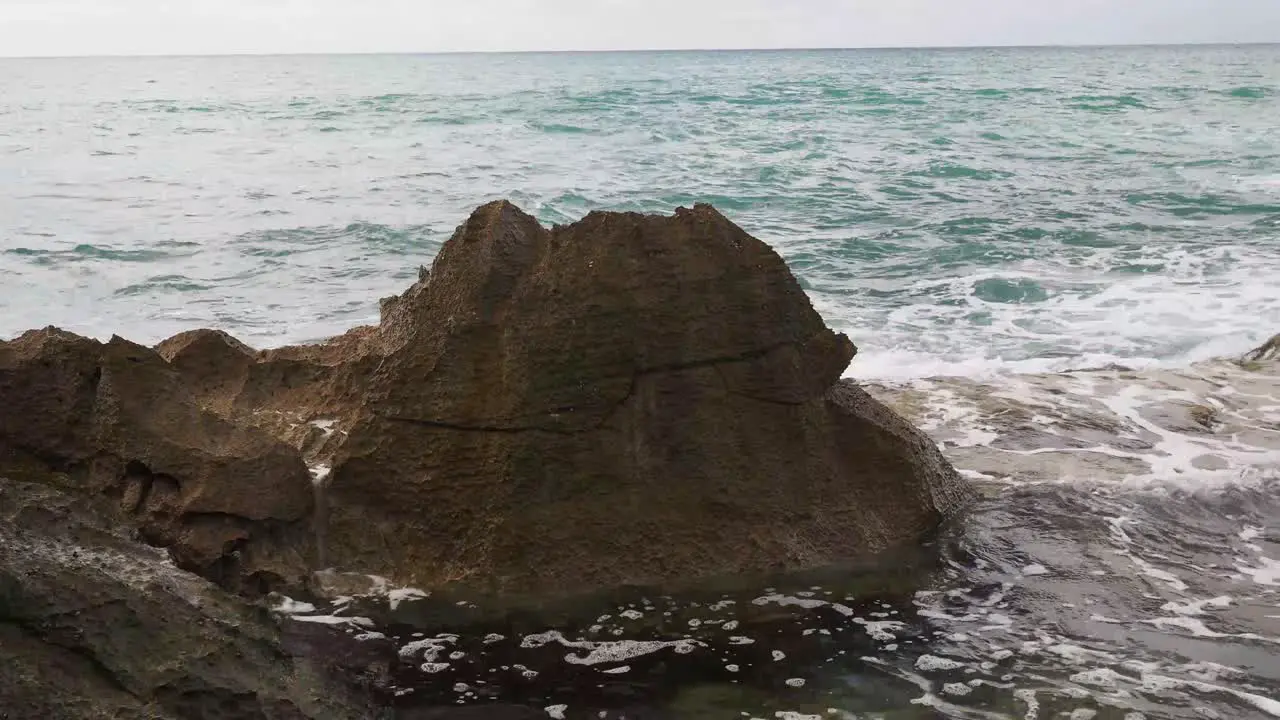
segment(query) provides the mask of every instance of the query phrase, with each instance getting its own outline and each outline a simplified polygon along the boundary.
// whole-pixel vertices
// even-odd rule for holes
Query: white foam
[[[371,619],[363,617],[348,617],[329,615],[308,616],[306,615],[295,615],[291,618],[296,621],[337,626],[346,625],[352,625],[367,628],[373,627],[374,623]]]
[[[548,715],[555,720],[565,720],[565,714],[569,705],[561,704],[548,706],[545,711]]]
[[[1091,670],[1083,671],[1070,676],[1071,681],[1079,684],[1108,689],[1119,687],[1121,681],[1128,680],[1124,676],[1109,668],[1097,668]]]
[[[404,602],[429,598],[430,594],[422,590],[414,588],[398,588],[387,591],[386,596],[388,600],[390,609],[394,611]]]
[[[690,639],[667,641],[641,641],[631,640],[609,641],[569,641],[558,631],[547,632],[525,636],[520,645],[524,648],[537,648],[553,642],[572,649],[585,650],[586,655],[567,654],[564,659],[568,664],[589,665],[619,662],[636,658],[666,649],[670,649],[681,654],[691,652],[694,648],[704,646],[700,642]]]
[[[274,598],[270,608],[273,612],[284,615],[293,615],[316,612],[316,608],[313,604],[304,602],[297,601],[286,596],[281,595]]]
[[[1257,567],[1239,564],[1235,567],[1241,574],[1250,577],[1256,584],[1268,586],[1280,586],[1280,562],[1265,556],[1259,556]]]
[[[919,657],[914,664],[916,668],[924,672],[957,670],[964,667],[964,664],[950,659],[927,654]]]
[[[457,635],[446,634],[431,638],[425,638],[408,643],[401,647],[398,654],[400,658],[407,661],[419,657],[428,662],[434,662],[443,651],[448,650],[448,646],[455,644],[458,639]]]
[[[1022,574],[1029,577],[1045,575],[1049,573],[1048,569],[1043,564],[1034,564],[1026,566],[1022,570]]]
[[[886,620],[878,621],[869,621],[862,618],[854,618],[853,622],[863,626],[868,634],[874,639],[883,642],[895,641],[896,637],[891,631],[897,631],[906,628],[905,624],[899,621]]]
[[[1038,720],[1040,705],[1034,690],[1023,688],[1014,691],[1013,696],[1024,703],[1028,707],[1025,716],[1025,720]]]
[[[1128,557],[1139,570],[1141,574],[1162,581],[1171,589],[1180,592],[1187,590],[1189,586],[1175,575],[1165,570],[1156,567],[1145,560],[1133,554],[1129,554]]]
[[[1263,636],[1253,633],[1222,633],[1209,629],[1202,620],[1192,617],[1179,616],[1175,617],[1159,617],[1143,621],[1158,627],[1175,627],[1189,631],[1194,637],[1213,638],[1236,638],[1275,643],[1280,643],[1280,639]]]
[[[1226,686],[1215,685],[1198,681],[1181,680],[1164,676],[1149,674],[1144,674],[1142,678],[1143,687],[1158,690],[1181,687],[1188,687],[1205,693],[1223,693],[1232,695],[1248,703],[1274,717],[1280,717],[1280,701]]]
[[[1197,616],[1203,614],[1206,607],[1221,609],[1229,607],[1232,602],[1232,598],[1228,596],[1220,596],[1213,598],[1188,601],[1184,603],[1170,602],[1162,606],[1161,610],[1185,616]]]
[[[333,469],[327,464],[316,464],[308,467],[313,485],[317,487],[324,486],[330,478]]]
[[[1262,342],[1280,325],[1280,300],[1274,292],[1275,257],[1268,247],[1209,245],[1196,247],[1152,241],[1142,247],[1090,248],[1088,254],[1065,253],[982,267],[940,277],[922,276],[893,282],[894,290],[926,301],[902,303],[889,308],[850,304],[840,295],[813,293],[815,306],[836,330],[846,332],[862,350],[849,369],[849,375],[880,380],[946,376],[983,377],[1012,373],[1053,372],[1118,362],[1131,367],[1181,366],[1215,357],[1236,356]],[[1047,297],[1033,303],[988,302],[974,291],[978,284],[992,282],[1032,282],[1047,289]],[[1120,274],[1112,270],[1137,263],[1161,266],[1160,273]],[[1062,352],[1050,358],[1028,353],[1030,345],[1054,347]],[[971,321],[976,313],[985,317],[981,328]]]

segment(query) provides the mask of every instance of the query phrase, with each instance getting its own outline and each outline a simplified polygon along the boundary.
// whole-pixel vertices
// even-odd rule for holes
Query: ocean
[[[152,343],[191,327],[218,327],[259,348],[320,339],[378,319],[378,299],[402,291],[476,205],[506,197],[548,224],[570,222],[595,209],[661,212],[706,201],[783,254],[826,321],[861,349],[848,371],[927,428],[985,496],[969,517],[939,539],[907,592],[873,593],[849,578],[716,600],[643,598],[600,610],[601,622],[491,641],[494,628],[472,637],[460,663],[421,662],[424,649],[468,645],[467,637],[422,644],[423,628],[399,622],[383,628],[406,645],[401,704],[523,704],[568,717],[701,718],[1280,718],[1280,381],[1225,362],[1280,331],[1280,45],[1181,47],[0,60],[0,339],[40,325]],[[676,638],[659,640],[619,620],[652,612],[688,620]],[[733,635],[741,607],[793,612]]]

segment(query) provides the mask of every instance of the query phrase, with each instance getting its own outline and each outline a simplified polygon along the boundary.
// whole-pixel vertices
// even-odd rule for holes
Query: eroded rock
[[[900,418],[839,377],[856,351],[847,338],[828,330],[779,256],[706,205],[670,217],[595,212],[575,225],[548,230],[507,202],[480,208],[442,249],[429,273],[402,296],[384,303],[379,341],[368,345],[382,355],[330,460],[328,554],[334,563],[426,587],[461,587],[504,597],[549,597],[627,584],[681,583],[708,577],[817,567],[916,539],[962,505],[968,491],[930,441]]]
[[[274,623],[265,614],[207,582],[166,562],[161,552],[131,540],[106,520],[114,513],[104,499],[0,477],[0,679],[0,716],[15,718],[182,720],[190,719],[333,720],[377,717],[363,690],[331,671],[323,654],[310,658],[287,653]]]
[[[864,556],[919,538],[964,504],[970,492],[929,438],[841,376],[856,351],[849,339],[827,328],[778,254],[707,206],[678,210],[673,217],[597,212],[570,226],[547,229],[508,202],[478,208],[406,293],[383,301],[381,323],[319,344],[256,352],[223,332],[185,332],[150,350],[116,339],[106,344],[44,330],[0,346],[0,397],[10,401],[0,422],[1,469],[46,479],[61,472],[75,488],[113,493],[150,541],[169,548],[181,564],[231,587],[268,590],[322,567],[385,576],[394,582],[521,603],[629,585],[688,583],[714,577],[808,569]]]
[[[116,337],[104,344],[54,329],[32,331],[0,346],[0,477],[48,484],[117,498],[120,511],[152,544],[170,549],[179,565],[236,588],[251,590],[297,579],[306,568],[313,495],[307,469],[296,450],[252,426],[232,423],[197,405],[184,378],[156,352]]]

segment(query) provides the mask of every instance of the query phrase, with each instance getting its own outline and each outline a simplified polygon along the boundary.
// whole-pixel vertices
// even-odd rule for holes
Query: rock
[[[251,718],[279,720],[362,718],[377,717],[363,694],[314,660],[285,653],[276,627],[265,612],[249,607],[206,581],[166,563],[162,553],[129,539],[103,521],[114,509],[94,506],[104,501],[30,483],[0,480],[0,667],[0,717],[21,718],[173,720]]]
[[[123,513],[153,545],[169,548],[177,564],[228,585],[256,591],[305,576],[313,492],[306,467],[296,450],[254,427],[229,423],[197,405],[183,377],[152,350],[115,337],[105,344],[52,329],[28,332],[0,348],[0,477],[48,484],[116,498]]]
[[[150,350],[115,338],[105,345],[54,330],[29,333],[0,349],[0,473],[116,497],[147,540],[170,550],[180,565],[243,593],[311,583],[312,570],[385,577],[395,585],[513,605],[591,593],[626,585],[687,584],[709,579],[809,569],[854,560],[918,539],[964,505],[971,492],[926,436],[841,376],[857,350],[848,338],[827,328],[778,254],[706,205],[669,217],[597,212],[572,225],[546,229],[508,202],[478,208],[406,293],[381,302],[381,322],[320,344],[256,352],[223,332],[185,332]]]
[[[384,302],[382,324],[366,351],[380,356],[341,428],[348,434],[332,454],[327,519],[328,555],[336,565],[428,589],[448,587],[515,602],[561,596],[623,585],[680,584],[713,577],[805,569],[848,560],[919,538],[964,504],[970,491],[924,435],[840,376],[856,351],[847,338],[828,330],[779,256],[706,205],[671,217],[594,212],[575,225],[547,230],[510,203],[480,207],[443,248],[428,274],[400,297]]]
[[[1280,334],[1277,334],[1261,346],[1246,354],[1242,359],[1246,362],[1250,362],[1254,363],[1272,361],[1280,361]]]

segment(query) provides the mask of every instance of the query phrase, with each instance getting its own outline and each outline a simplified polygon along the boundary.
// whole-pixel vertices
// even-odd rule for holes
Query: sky
[[[1280,42],[1280,0],[0,0],[0,56],[13,56],[578,50],[947,46]]]

